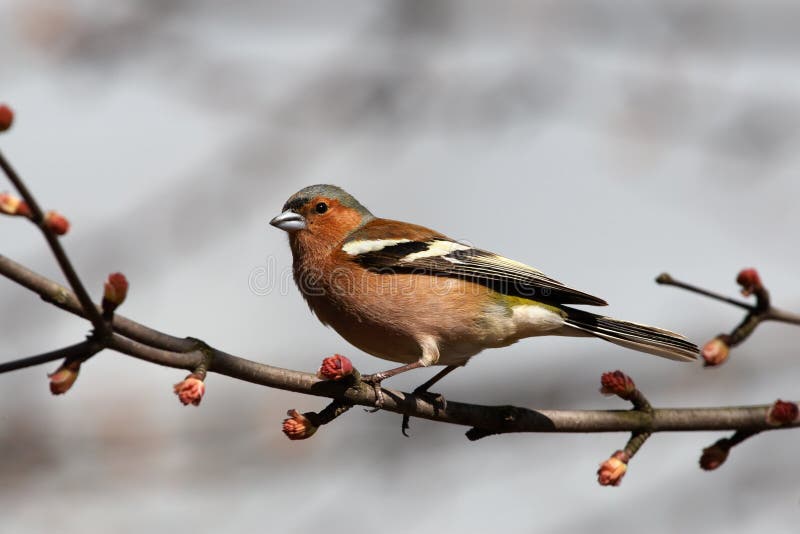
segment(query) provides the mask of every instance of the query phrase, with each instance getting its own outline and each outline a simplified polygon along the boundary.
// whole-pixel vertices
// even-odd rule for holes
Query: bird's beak
[[[287,232],[293,232],[305,229],[307,228],[306,219],[301,215],[295,212],[287,210],[275,217],[270,222],[271,225]]]

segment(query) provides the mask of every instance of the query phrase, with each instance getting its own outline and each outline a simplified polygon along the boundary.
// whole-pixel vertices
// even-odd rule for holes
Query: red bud
[[[104,294],[102,302],[102,308],[105,314],[111,313],[120,305],[124,302],[129,285],[125,276],[119,272],[110,274],[104,285]]]
[[[620,370],[615,371],[603,373],[601,377],[601,385],[600,392],[605,395],[616,395],[628,401],[635,390],[635,384],[632,379]]]
[[[778,399],[768,411],[766,418],[768,423],[774,426],[779,426],[792,423],[797,420],[799,411],[797,403],[785,401]]]
[[[63,235],[67,233],[70,227],[69,221],[62,215],[54,211],[50,211],[45,214],[45,225],[57,235]]]
[[[324,359],[320,368],[317,374],[318,377],[329,380],[339,380],[353,373],[353,367],[351,362],[347,357],[337,354],[335,355]]]
[[[747,268],[740,271],[737,277],[736,281],[742,288],[741,292],[744,296],[748,296],[757,290],[763,287],[757,270],[753,268]]]
[[[11,127],[14,119],[14,114],[12,110],[5,104],[0,104],[0,132],[7,130]]]
[[[726,444],[718,442],[708,447],[704,448],[699,462],[701,469],[708,471],[715,470],[725,462],[728,456],[730,447],[725,445]]]

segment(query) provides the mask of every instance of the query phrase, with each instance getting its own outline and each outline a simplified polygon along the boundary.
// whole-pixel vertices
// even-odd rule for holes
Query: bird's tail
[[[631,349],[679,361],[691,361],[697,359],[699,352],[698,347],[679,334],[663,329],[598,315],[586,311],[563,307],[567,314],[565,325],[608,341]]]

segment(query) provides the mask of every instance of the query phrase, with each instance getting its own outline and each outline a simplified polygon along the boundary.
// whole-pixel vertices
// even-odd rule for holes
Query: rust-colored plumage
[[[272,224],[287,231],[293,255],[294,278],[311,309],[323,323],[331,326],[353,345],[377,357],[406,364],[402,369],[436,364],[461,366],[471,357],[486,348],[507,346],[522,338],[543,335],[596,336],[630,348],[678,360],[694,360],[698,347],[669,331],[605,317],[565,306],[569,304],[604,305],[606,301],[569,287],[528,266],[455,241],[438,232],[413,224],[375,217],[353,197],[336,186],[320,185],[303,189],[290,198]]]

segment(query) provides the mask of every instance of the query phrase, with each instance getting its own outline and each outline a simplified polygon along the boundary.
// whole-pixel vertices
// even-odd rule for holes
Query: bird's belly
[[[534,306],[511,306],[498,294],[486,287],[463,280],[415,274],[395,274],[388,276],[370,272],[354,286],[352,280],[344,291],[339,287],[328,287],[322,296],[306,296],[310,306],[322,322],[331,326],[350,343],[363,351],[380,358],[401,363],[411,363],[422,358],[421,339],[430,338],[435,339],[439,349],[438,365],[463,365],[471,357],[485,349],[508,346],[521,338],[535,335],[556,326],[551,320],[555,314]]]
[[[460,364],[483,349],[482,332],[485,328],[482,319],[482,311],[490,289],[461,280],[417,274],[394,274],[389,276],[370,272],[356,282],[350,281],[348,287],[326,287],[320,296],[305,295],[311,308],[322,322],[328,324],[350,343],[369,354],[395,362],[410,363],[422,358],[420,340],[433,338],[439,347],[439,364]]]
[[[422,353],[419,343],[413,338],[388,328],[384,325],[363,322],[355,325],[347,324],[339,324],[334,320],[331,325],[344,339],[359,349],[376,357],[391,361],[405,364],[415,362],[421,358]]]
[[[323,323],[330,326],[349,343],[361,350],[374,356],[391,361],[402,363],[413,363],[421,358],[421,349],[419,343],[414,338],[392,324],[390,320],[381,320],[368,313],[360,313],[359,310],[347,307],[328,299],[308,299],[312,310]]]

